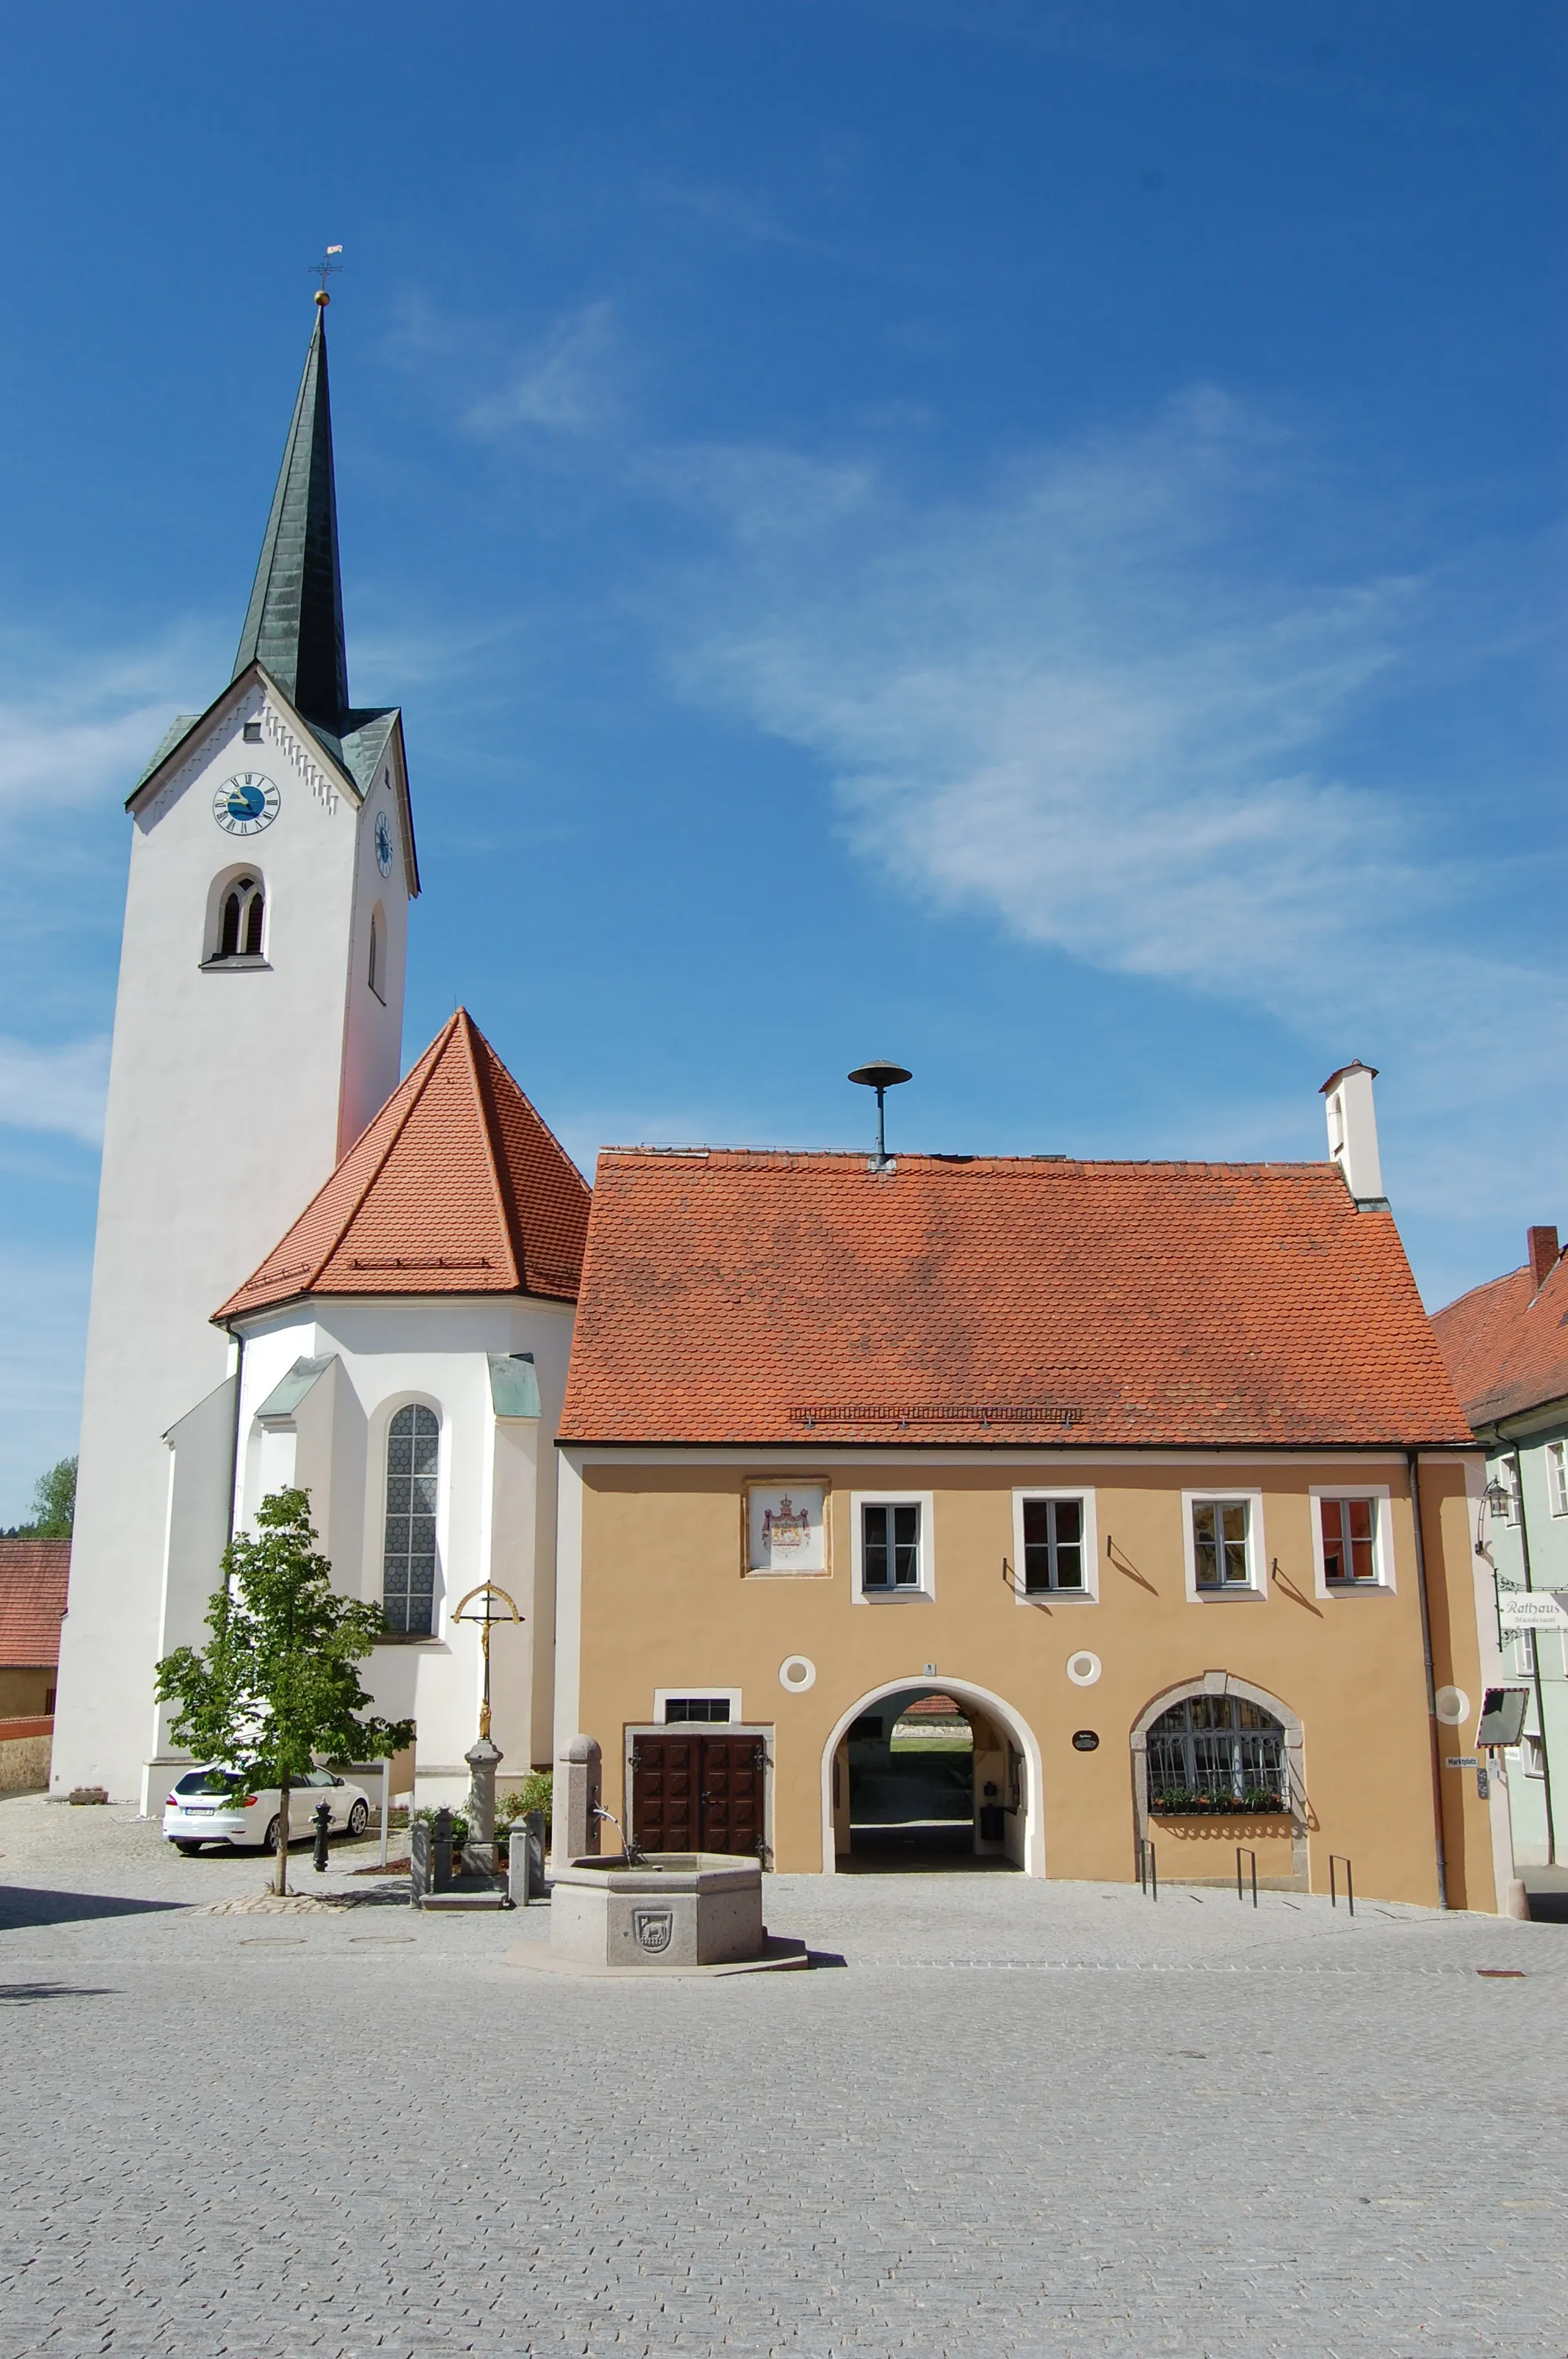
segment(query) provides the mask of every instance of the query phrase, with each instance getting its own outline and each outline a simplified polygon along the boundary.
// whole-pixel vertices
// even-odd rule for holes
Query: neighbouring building
[[[1379,1171],[1370,1071],[1356,1064],[1326,1083],[1332,1160],[1303,1165],[1111,1163],[1032,1158],[608,1149],[600,1159],[563,1422],[557,1613],[557,1748],[580,1731],[601,1745],[604,1801],[646,1847],[758,1849],[782,1871],[852,1869],[903,1839],[914,1857],[1009,1861],[1037,1876],[1132,1877],[1152,1841],[1162,1879],[1229,1881],[1241,1843],[1272,1886],[1326,1890],[1332,1854],[1350,1858],[1358,1892],[1494,1911],[1511,1876],[1506,1809],[1475,1745],[1483,1687],[1498,1674],[1478,1616],[1473,1514],[1482,1467],[1412,1281]]]
[[[1435,1314],[1433,1323],[1456,1393],[1486,1453],[1487,1480],[1473,1538],[1496,1594],[1487,1598],[1510,1683],[1528,1692],[1524,1725],[1506,1756],[1515,1855],[1521,1868],[1562,1864],[1568,1788],[1568,1268],[1554,1225],[1530,1227],[1524,1265],[1473,1290]]]
[[[71,1545],[68,1538],[0,1537],[0,1791],[31,1790],[48,1786],[61,1623],[65,1609]]]

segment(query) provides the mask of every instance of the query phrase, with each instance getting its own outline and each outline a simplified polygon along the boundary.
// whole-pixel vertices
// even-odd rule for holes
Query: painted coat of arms
[[[747,1570],[753,1572],[818,1573],[826,1570],[824,1548],[824,1491],[821,1485],[797,1485],[785,1489],[752,1485],[749,1495],[749,1542]]]

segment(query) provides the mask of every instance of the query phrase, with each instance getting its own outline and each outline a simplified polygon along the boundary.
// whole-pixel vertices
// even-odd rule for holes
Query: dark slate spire
[[[282,687],[304,720],[339,735],[349,714],[325,331],[325,299],[318,298],[319,307],[234,668],[234,678],[258,659]]]

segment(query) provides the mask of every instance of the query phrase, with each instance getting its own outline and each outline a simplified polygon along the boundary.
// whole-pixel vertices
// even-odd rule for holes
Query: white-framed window
[[[1020,1602],[1048,1597],[1098,1602],[1098,1574],[1094,1491],[1084,1487],[1032,1485],[1015,1488],[1012,1494],[1013,1530],[1013,1589]]]
[[[1545,1779],[1545,1756],[1544,1739],[1541,1734],[1527,1734],[1521,1739],[1522,1762],[1523,1773],[1528,1778]]]
[[[1314,1484],[1309,1487],[1315,1585],[1319,1596],[1391,1591],[1394,1587],[1390,1496],[1388,1485]]]
[[[430,1636],[435,1629],[440,1423],[435,1410],[423,1403],[409,1403],[395,1412],[387,1427],[383,1572],[383,1613],[389,1631],[410,1636]]]
[[[1560,1439],[1548,1443],[1545,1453],[1549,1510],[1553,1517],[1568,1516],[1568,1441]]]
[[[700,1723],[716,1724],[733,1724],[742,1720],[741,1689],[688,1685],[677,1690],[655,1690],[654,1700],[654,1722],[659,1725]]]
[[[856,1603],[930,1597],[934,1593],[933,1501],[931,1493],[852,1493],[851,1497],[851,1531],[853,1560],[853,1595]]]
[[[1254,1490],[1228,1490],[1217,1487],[1183,1493],[1184,1538],[1188,1599],[1206,1602],[1217,1599],[1259,1597],[1265,1593],[1261,1492]]]

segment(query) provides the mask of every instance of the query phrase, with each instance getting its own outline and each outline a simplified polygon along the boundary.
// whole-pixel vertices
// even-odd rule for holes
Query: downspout
[[[243,1335],[231,1327],[227,1331],[236,1348],[234,1411],[230,1465],[228,1533],[225,1547],[234,1535],[238,1488],[238,1455],[241,1434],[241,1417],[244,1343]]]
[[[1407,1448],[1405,1451],[1411,1508],[1424,1667],[1428,1697],[1431,1765],[1439,1908],[1448,1908],[1445,1850],[1443,1827],[1441,1771],[1434,1677],[1426,1577],[1418,1450]]]
[[[1556,1864],[1555,1835],[1551,1768],[1541,1668],[1540,1635],[1531,1630],[1532,1675],[1539,1726],[1541,1730],[1543,1788],[1548,1843],[1548,1865]],[[1526,1593],[1533,1591],[1525,1493],[1524,1457],[1518,1442],[1510,1444],[1516,1471],[1522,1564]],[[1507,1444],[1507,1438],[1498,1428],[1498,1439]]]

